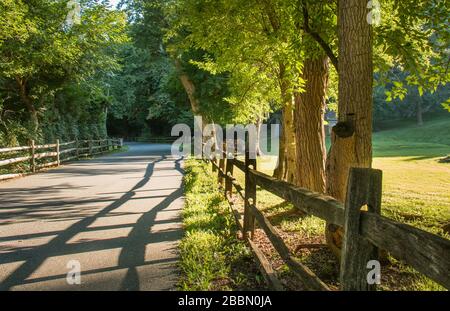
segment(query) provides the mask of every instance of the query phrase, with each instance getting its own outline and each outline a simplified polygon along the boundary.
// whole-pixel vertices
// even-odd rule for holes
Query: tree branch
[[[303,16],[303,30],[308,34],[319,44],[330,59],[331,62],[335,68],[337,72],[339,72],[338,65],[338,59],[334,54],[331,48],[319,34],[311,29],[309,25],[309,13],[305,2],[301,1]]]

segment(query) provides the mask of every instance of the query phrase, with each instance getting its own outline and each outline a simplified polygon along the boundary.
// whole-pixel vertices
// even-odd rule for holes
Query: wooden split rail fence
[[[37,145],[32,140],[29,146],[14,147],[8,148],[0,148],[0,167],[4,167],[25,162],[29,163],[28,168],[26,173],[13,173],[0,175],[0,180],[4,180],[19,177],[30,173],[34,173],[41,169],[54,166],[58,166],[62,163],[77,159],[83,157],[87,157],[102,154],[108,151],[123,147],[123,139],[106,139],[102,140],[86,140],[74,141],[61,143],[58,139],[55,144]],[[5,154],[12,157],[6,159]]]
[[[230,157],[224,152],[222,157],[203,160],[211,162],[213,172],[217,172],[218,180],[229,203],[238,226],[259,262],[261,270],[267,282],[276,290],[283,290],[282,286],[269,262],[263,253],[253,241],[255,226],[255,222],[264,231],[276,251],[293,272],[309,290],[330,290],[328,286],[306,266],[293,256],[277,230],[257,207],[256,201],[257,187],[267,190],[293,204],[298,210],[344,228],[345,232],[341,254],[340,281],[341,290],[375,290],[375,285],[369,285],[367,280],[369,260],[378,260],[378,249],[384,250],[446,288],[450,290],[450,241],[446,239],[411,226],[381,216],[382,171],[371,169],[351,168],[347,192],[347,201],[343,204],[331,197],[300,188],[257,171],[256,160],[251,159],[247,150],[244,161],[238,160],[235,154]],[[244,200],[244,211],[243,215],[235,208],[233,191]],[[241,186],[233,176],[235,167],[245,173],[245,186]],[[223,150],[227,150],[225,145]]]

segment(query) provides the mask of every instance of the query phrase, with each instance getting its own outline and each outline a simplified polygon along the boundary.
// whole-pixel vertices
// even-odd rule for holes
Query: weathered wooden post
[[[224,150],[227,150],[222,148],[226,148],[225,144],[222,145],[221,156],[219,160],[218,180],[220,187],[224,188],[224,183],[225,179],[222,173],[225,172],[225,161]]]
[[[369,272],[368,267],[369,261],[375,260],[379,260],[378,248],[364,238],[359,234],[360,230],[360,213],[367,205],[367,212],[380,214],[381,210],[382,182],[382,171],[378,170],[362,168],[352,168],[350,171],[345,208],[344,238],[343,242],[341,262],[341,290],[348,291],[360,291],[375,290],[375,284],[369,284],[367,276]]]
[[[75,153],[75,154],[77,161],[79,158],[79,142],[77,138],[75,141],[75,150],[76,148]]]
[[[30,145],[30,157],[31,155],[30,164],[31,172],[34,173],[36,172],[35,154],[35,141],[33,140],[31,140]]]
[[[89,156],[91,156],[93,152],[93,144],[92,140],[88,140],[89,154]]]
[[[56,141],[56,158],[57,166],[60,166],[60,141],[58,138]]]
[[[217,158],[216,160],[215,152],[214,155],[211,155],[212,171],[214,174],[217,170],[216,168],[217,162]]]
[[[250,238],[253,239],[254,235],[255,223],[255,217],[251,211],[250,205],[256,206],[256,184],[254,180],[250,176],[250,169],[257,170],[256,161],[256,155],[250,153],[250,149],[249,138],[247,134],[246,139],[245,162],[245,192],[244,215],[244,236],[245,238],[249,237],[248,233],[250,232],[251,234]]]
[[[225,178],[225,196],[230,195],[228,196],[232,197],[233,186],[232,181],[234,170],[234,161],[236,155],[234,151],[233,154],[227,154],[226,166],[225,173],[229,178]]]

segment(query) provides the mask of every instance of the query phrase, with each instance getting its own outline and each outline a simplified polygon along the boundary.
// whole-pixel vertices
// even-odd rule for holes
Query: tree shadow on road
[[[59,231],[48,243],[18,252],[0,253],[0,265],[7,263],[25,261],[6,277],[0,285],[0,291],[9,290],[18,285],[30,283],[29,277],[50,257],[82,252],[88,252],[97,250],[122,247],[117,269],[127,268],[126,276],[121,285],[122,290],[140,290],[140,282],[136,267],[146,265],[145,256],[145,251],[147,243],[153,243],[178,240],[182,235],[181,227],[171,231],[154,234],[150,233],[150,229],[155,222],[157,213],[163,211],[174,201],[183,195],[182,187],[174,191],[169,196],[164,196],[164,200],[155,207],[142,215],[133,227],[128,237],[75,244],[68,244],[78,233],[95,230],[89,227],[97,220],[116,210],[135,197],[136,193],[148,183],[154,174],[156,164],[168,158],[162,154],[158,159],[154,159],[147,167],[144,177],[130,190],[96,214],[87,216],[73,224],[63,231]],[[181,159],[175,162],[177,171],[181,172]],[[14,237],[6,237],[11,240]]]

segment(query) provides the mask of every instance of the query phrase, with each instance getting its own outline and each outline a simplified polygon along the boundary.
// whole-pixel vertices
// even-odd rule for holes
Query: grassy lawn
[[[450,153],[450,118],[444,118],[434,121],[430,121],[421,127],[410,125],[403,128],[379,132],[374,135],[374,167],[383,170],[384,175],[383,182],[383,213],[393,219],[413,225],[427,231],[450,238],[449,232],[444,232],[443,227],[450,224],[450,163],[439,163],[439,159]]]
[[[182,275],[179,286],[180,290],[244,290],[265,289],[265,284],[253,260],[252,254],[243,242],[237,239],[236,229],[233,217],[222,193],[218,191],[218,185],[205,163],[195,160],[187,160],[185,164],[185,181],[186,204],[183,210],[183,222],[186,233],[180,245],[180,253],[181,257],[180,264]]]
[[[402,122],[398,128],[383,131],[374,134],[374,167],[383,170],[383,192],[382,213],[386,216],[436,234],[449,238],[448,227],[450,223],[450,164],[439,163],[439,160],[450,153],[450,116],[426,122],[424,126],[418,127],[412,123]],[[316,217],[303,216],[291,205],[262,189],[258,189],[257,205],[280,231],[292,252],[306,264],[334,289],[338,289],[338,263],[326,248],[299,249],[298,244],[324,244],[324,222]],[[381,290],[442,290],[443,288],[393,258],[389,258],[389,263],[383,267]],[[285,287],[295,290],[299,287],[291,282],[289,270],[273,252],[264,234],[258,231],[256,237],[260,246],[265,250],[266,256],[270,257],[275,268],[284,278]],[[258,163],[258,169],[270,175],[274,167],[274,158],[261,158]],[[243,173],[237,170],[236,175],[242,184],[244,180]]]

